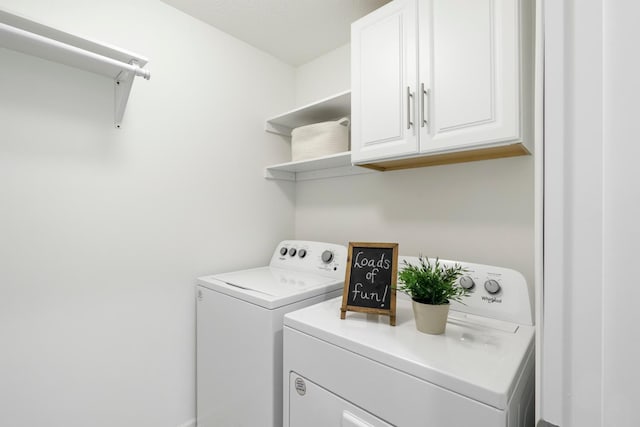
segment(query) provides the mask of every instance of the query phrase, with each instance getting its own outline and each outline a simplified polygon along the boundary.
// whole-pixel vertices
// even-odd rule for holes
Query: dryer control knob
[[[334,256],[333,252],[329,251],[330,250],[326,250],[322,253],[321,258],[324,263],[329,263],[333,260]]]
[[[289,255],[292,257],[294,257],[296,254],[297,250],[295,248],[291,248],[289,251]]]
[[[485,280],[484,286],[486,291],[491,294],[495,294],[499,292],[501,289],[500,285],[496,280],[490,279],[486,281]]]
[[[288,250],[286,247],[282,247],[280,250],[280,254],[283,256],[287,254]]]
[[[301,249],[298,251],[298,255],[300,258],[304,258],[306,256],[307,252],[305,249]]]
[[[470,276],[464,276],[460,278],[459,283],[462,288],[469,290],[474,288],[475,284],[473,280]]]

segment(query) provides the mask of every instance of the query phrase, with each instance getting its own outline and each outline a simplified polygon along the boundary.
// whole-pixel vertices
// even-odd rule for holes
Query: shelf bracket
[[[115,127],[120,128],[131,90],[136,73],[130,70],[122,70],[116,77],[114,82],[115,88]],[[131,65],[137,66],[136,62],[132,60]]]
[[[267,168],[264,172],[264,178],[271,180],[296,181],[296,172],[289,171],[271,170]]]
[[[267,121],[265,124],[265,131],[271,133],[284,136],[287,137],[291,137],[292,133],[292,128],[280,124],[274,123]]]

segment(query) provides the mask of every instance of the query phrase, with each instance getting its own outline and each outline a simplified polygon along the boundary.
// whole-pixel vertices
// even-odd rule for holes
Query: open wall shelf
[[[375,172],[369,169],[352,165],[350,152],[339,153],[306,160],[289,162],[265,167],[264,178],[275,180],[302,181]],[[298,127],[326,121],[334,120],[350,116],[351,104],[351,91],[345,91],[266,120],[265,131],[283,136],[290,137],[292,130]]]
[[[350,111],[351,91],[346,91],[290,111],[272,118],[266,119],[265,130],[268,132],[290,137],[292,129],[302,126],[310,124],[339,119],[350,115]]]
[[[373,170],[352,165],[350,152],[343,152],[313,159],[286,163],[270,166],[265,169],[265,178],[277,180],[300,181],[327,178],[376,172]]]

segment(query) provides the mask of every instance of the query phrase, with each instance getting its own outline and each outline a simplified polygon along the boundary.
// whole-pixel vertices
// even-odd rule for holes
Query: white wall
[[[331,51],[309,62],[298,67],[295,73],[295,99],[298,106],[305,105],[334,94],[351,89],[349,68],[350,60],[350,44],[346,44]]]
[[[1,7],[150,57],[151,81],[136,79],[121,130],[113,128],[113,83],[102,77],[0,48],[0,383],[0,425],[16,427],[59,426],[190,426],[194,416],[194,279],[202,274],[266,263],[276,242],[293,236],[293,186],[265,181],[262,176],[264,164],[286,162],[289,146],[282,139],[263,133],[263,119],[291,108],[294,98],[294,69],[156,0],[0,0]]]
[[[533,297],[534,241],[534,160],[532,156],[468,163],[300,182],[296,186],[295,234],[297,238],[317,240],[346,244],[350,241],[389,241],[400,243],[400,254],[415,255],[422,253],[429,256],[497,265],[515,269],[525,274]],[[296,72],[296,99],[300,105],[325,97],[349,88],[350,59],[347,45],[298,68]]]

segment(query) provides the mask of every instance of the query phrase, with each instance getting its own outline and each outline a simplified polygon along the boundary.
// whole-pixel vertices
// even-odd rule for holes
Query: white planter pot
[[[445,330],[450,305],[448,304],[438,305],[424,304],[412,300],[413,311],[417,330],[424,333],[433,334],[442,334]]]

